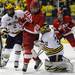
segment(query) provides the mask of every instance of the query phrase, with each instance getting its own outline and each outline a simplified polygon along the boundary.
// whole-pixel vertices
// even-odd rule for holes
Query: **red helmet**
[[[61,23],[57,20],[59,19],[55,19],[53,22],[53,25],[57,30],[58,28],[60,24]]]
[[[36,13],[40,10],[40,6],[39,2],[35,1],[32,1],[30,7],[31,14],[32,13]]]
[[[63,19],[64,22],[67,23],[72,21],[72,20],[71,16],[64,16]]]

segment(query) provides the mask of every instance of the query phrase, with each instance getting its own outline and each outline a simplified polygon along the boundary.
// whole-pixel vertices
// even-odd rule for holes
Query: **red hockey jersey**
[[[29,32],[30,33],[36,34],[37,32],[40,28],[41,27],[44,25],[45,19],[44,15],[41,11],[37,14],[32,14],[28,11],[25,11],[25,14],[23,20],[26,19],[27,22],[23,25],[24,24],[22,24],[25,31]]]
[[[74,25],[75,24],[73,24],[71,19],[65,18],[65,17],[64,15],[63,20],[61,23],[58,19],[56,19],[53,21],[53,25],[55,29],[56,30],[60,32],[60,33],[64,35],[70,32],[72,28]]]

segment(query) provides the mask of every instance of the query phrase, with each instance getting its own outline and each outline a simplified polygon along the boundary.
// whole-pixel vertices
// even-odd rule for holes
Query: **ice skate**
[[[25,72],[27,71],[28,64],[24,64],[23,67],[22,71]]]
[[[3,49],[1,57],[1,67],[5,67],[7,64],[9,60],[9,56],[11,56],[9,54],[5,53],[4,49]]]
[[[8,61],[7,59],[7,61],[1,60],[1,64],[0,67],[5,67],[7,65]]]
[[[35,65],[34,68],[36,70],[38,70],[41,66],[43,64],[41,60],[37,60]]]

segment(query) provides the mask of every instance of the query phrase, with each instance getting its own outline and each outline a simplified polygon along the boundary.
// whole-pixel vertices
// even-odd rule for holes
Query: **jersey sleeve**
[[[0,28],[7,28],[7,23],[4,16],[3,18],[2,16],[1,23],[1,27]]]
[[[43,34],[45,35],[42,35],[42,41],[44,42],[48,42],[48,38],[47,34]]]
[[[37,23],[41,26],[40,27],[44,26],[45,21],[45,17],[43,13],[41,13],[40,16],[39,23]]]

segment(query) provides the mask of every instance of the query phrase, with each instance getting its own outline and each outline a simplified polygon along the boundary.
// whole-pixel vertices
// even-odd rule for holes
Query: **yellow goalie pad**
[[[49,48],[45,46],[44,46],[42,50],[44,50],[46,54],[47,55],[51,55],[56,54],[63,50],[63,45],[60,45],[59,47],[55,49],[53,48]]]

